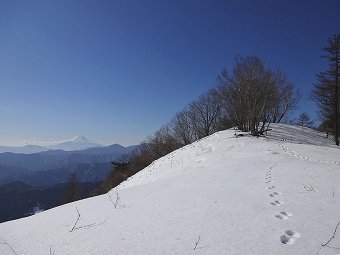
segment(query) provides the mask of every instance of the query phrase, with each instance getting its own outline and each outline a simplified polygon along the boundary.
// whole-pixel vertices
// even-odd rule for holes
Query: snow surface
[[[158,160],[107,194],[58,207],[30,217],[0,224],[0,254],[31,254],[102,254],[256,254],[340,254],[340,228],[327,246],[323,246],[333,235],[337,224],[340,220],[340,151],[324,134],[304,128],[285,125],[272,125],[273,130],[268,132],[267,138],[256,138],[247,136],[235,138],[235,130],[222,131],[180,149]],[[77,209],[81,215],[77,223]]]

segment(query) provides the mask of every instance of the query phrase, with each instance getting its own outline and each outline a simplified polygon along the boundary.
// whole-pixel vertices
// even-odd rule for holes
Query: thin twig
[[[75,229],[77,224],[80,219],[80,215],[81,216],[77,208],[76,206],[76,208],[78,215],[77,219],[73,227],[72,228],[69,232],[71,232]]]
[[[200,239],[200,234],[198,238],[199,239],[195,242],[195,246],[193,250],[196,250],[198,243],[199,245]]]
[[[8,246],[15,255],[17,255],[16,251],[12,248],[12,247],[5,239],[1,238],[0,239],[1,240],[0,243],[1,244]]]
[[[96,224],[97,223],[93,223],[86,225],[80,226],[75,228],[74,230],[88,229],[89,228],[99,226],[105,223],[107,221],[103,221],[103,222]]]
[[[110,199],[112,204],[113,204],[115,209],[117,209],[119,202],[120,199],[118,191],[116,191],[116,198],[114,202],[113,199],[110,193],[108,193]]]
[[[326,246],[330,243],[332,239],[334,239],[338,228],[340,224],[340,220],[337,224],[332,237],[324,244],[322,244],[322,246]]]

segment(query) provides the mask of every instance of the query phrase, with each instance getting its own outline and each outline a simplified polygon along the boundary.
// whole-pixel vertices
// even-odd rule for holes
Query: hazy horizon
[[[45,147],[50,147],[55,145],[58,144],[71,141],[78,137],[84,137],[90,141],[92,143],[96,143],[103,146],[108,146],[114,144],[118,144],[118,143],[115,142],[111,143],[101,143],[97,141],[91,139],[87,137],[80,135],[79,136],[75,136],[70,138],[67,138],[59,140],[51,140],[53,139],[42,141],[33,141],[25,140],[21,142],[14,143],[8,144],[2,144],[1,142],[0,146],[16,147],[20,147],[30,145],[35,145]],[[120,144],[121,145],[125,147],[128,146],[135,145],[137,144],[125,144],[127,145]]]

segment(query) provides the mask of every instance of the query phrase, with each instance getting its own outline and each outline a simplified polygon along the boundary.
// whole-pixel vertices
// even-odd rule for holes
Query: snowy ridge
[[[233,130],[222,131],[180,149],[158,160],[107,194],[58,207],[28,218],[0,224],[0,254],[13,254],[11,247],[18,254],[47,254],[51,251],[57,254],[227,254],[337,254],[340,247],[340,230],[332,237],[340,217],[340,170],[339,166],[340,150],[334,146],[320,133],[307,129],[282,125],[274,125],[267,138],[242,137],[236,138]],[[310,139],[307,132],[320,137]]]

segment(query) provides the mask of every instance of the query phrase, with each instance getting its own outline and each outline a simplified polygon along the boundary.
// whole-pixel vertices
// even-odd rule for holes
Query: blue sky
[[[216,78],[223,67],[231,70],[235,56],[257,55],[270,67],[282,70],[304,95],[300,110],[315,116],[316,106],[308,100],[315,78],[316,73],[325,69],[326,64],[320,57],[321,47],[325,46],[329,36],[340,31],[340,0],[323,1],[263,0],[252,1],[192,0],[153,1],[129,0],[83,0],[33,1],[0,0],[0,145],[18,145],[27,142],[63,140],[80,134],[102,144],[120,143],[125,146],[138,143],[170,119],[187,104],[216,84]]]

